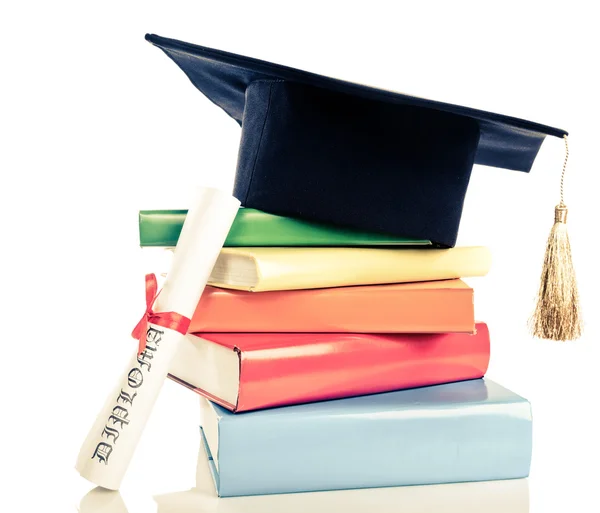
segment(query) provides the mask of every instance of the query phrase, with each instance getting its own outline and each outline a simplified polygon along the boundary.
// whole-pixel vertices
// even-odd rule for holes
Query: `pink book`
[[[475,333],[413,334],[299,333],[205,333],[187,336],[171,367],[170,377],[230,410],[239,412],[279,406],[320,401],[479,378],[485,374],[489,363],[490,343],[487,324],[476,322]]]

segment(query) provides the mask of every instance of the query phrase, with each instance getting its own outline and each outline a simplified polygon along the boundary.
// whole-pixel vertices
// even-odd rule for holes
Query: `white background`
[[[458,244],[488,244],[495,260],[489,276],[474,281],[477,317],[490,325],[493,348],[489,376],[531,400],[534,413],[534,457],[530,481],[531,512],[599,510],[596,489],[599,477],[598,368],[599,355],[598,244],[599,39],[596,13],[583,2],[374,2],[111,2],[5,2],[0,9],[1,71],[0,87],[1,259],[4,276],[2,291],[0,511],[73,510],[91,487],[72,469],[80,444],[136,343],[128,336],[143,310],[143,274],[148,268],[138,244],[137,211],[142,208],[187,208],[192,184],[232,187],[240,131],[235,122],[202,96],[164,54],[143,40],[147,31],[357,82],[529,119],[569,130],[571,155],[566,187],[570,234],[586,325],[584,338],[564,344],[531,340],[525,328],[537,289],[544,247],[558,197],[564,143],[548,137],[530,175],[475,166],[464,210]],[[130,511],[154,511],[153,494],[193,487],[198,445],[198,404],[194,394],[167,382],[123,485]]]

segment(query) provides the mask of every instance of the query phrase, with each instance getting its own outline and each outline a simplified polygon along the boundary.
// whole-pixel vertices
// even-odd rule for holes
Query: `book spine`
[[[490,353],[489,331],[485,323],[477,323],[475,334],[395,334],[384,335],[362,334],[289,334],[286,344],[280,343],[278,348],[269,349],[269,358],[265,358],[265,351],[242,351],[237,412],[280,406],[313,402],[479,378],[485,374],[489,363]],[[281,337],[284,335],[264,333],[261,337]],[[203,334],[204,338],[211,340],[210,334]],[[232,343],[231,335],[227,340]]]
[[[308,414],[298,415],[237,415],[220,423],[218,456],[219,492],[222,497],[231,496],[448,483],[524,478],[528,476],[531,456],[531,415],[529,402],[522,400],[506,403],[477,403],[460,406],[444,407],[347,415]]]
[[[388,235],[358,231],[340,227],[334,227],[271,214],[248,208],[240,208],[225,242],[224,247],[260,247],[264,246],[281,247],[372,246],[430,246],[430,241],[402,238]],[[140,247],[175,247],[188,210],[141,210],[139,214]]]
[[[305,250],[287,254],[281,251],[245,252],[249,254],[255,254],[260,278],[259,283],[251,290],[258,291],[310,289],[346,286],[432,281],[482,276],[487,274],[491,265],[491,257],[488,247],[457,247],[445,250],[432,249],[425,251],[416,249],[391,250],[356,248],[345,250],[338,248],[329,248],[318,250]],[[228,288],[234,288],[225,283],[217,283],[210,280],[210,285]]]
[[[505,480],[455,484],[451,486],[442,485],[393,487],[357,493],[351,490],[347,492],[341,491],[334,494],[330,502],[324,501],[320,495],[310,494],[282,494],[275,498],[268,496],[255,496],[252,500],[234,501],[219,501],[214,496],[218,483],[218,471],[201,427],[200,429],[201,441],[199,449],[195,492],[200,491],[207,496],[207,504],[214,501],[224,505],[235,504],[232,508],[218,509],[218,513],[248,513],[248,502],[254,503],[252,511],[273,511],[275,504],[277,511],[288,513],[302,513],[327,511],[326,504],[332,505],[337,512],[356,512],[399,513],[399,511],[421,512],[470,513],[530,513],[529,504],[529,485],[526,479]],[[158,505],[158,511],[170,511],[181,503],[181,491],[153,497]],[[403,510],[398,510],[399,503],[403,506]],[[371,508],[365,507],[368,502]],[[316,504],[322,507],[315,509]]]
[[[467,286],[459,287],[446,286],[446,282],[440,282],[438,287],[424,289],[391,285],[285,291],[264,292],[260,294],[209,287],[200,302],[192,319],[189,332],[194,333],[266,333],[440,333],[459,332],[474,333],[474,317],[473,290]]]

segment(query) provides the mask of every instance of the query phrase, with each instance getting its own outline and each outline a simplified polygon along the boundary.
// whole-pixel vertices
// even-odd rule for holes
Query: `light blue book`
[[[235,414],[203,398],[201,434],[209,459],[218,495],[222,497],[298,492],[498,480],[528,477],[530,467],[532,444],[532,421],[530,403],[523,398],[487,379],[479,379],[448,384],[387,393]]]

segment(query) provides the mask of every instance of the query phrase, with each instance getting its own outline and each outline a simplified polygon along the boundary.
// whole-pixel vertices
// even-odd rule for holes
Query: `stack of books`
[[[490,342],[487,325],[474,319],[473,291],[461,278],[486,275],[490,266],[490,253],[483,247],[432,248],[429,241],[404,239],[328,226],[241,208],[194,315],[186,341],[171,368],[170,378],[203,395],[201,434],[219,497],[510,479],[528,476],[531,456],[531,411],[528,401],[483,377],[489,364]],[[140,246],[175,247],[186,211],[140,211]]]

